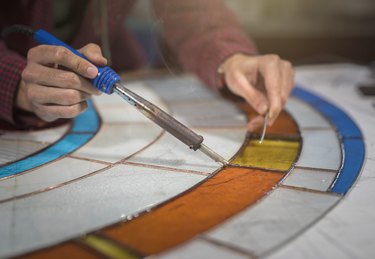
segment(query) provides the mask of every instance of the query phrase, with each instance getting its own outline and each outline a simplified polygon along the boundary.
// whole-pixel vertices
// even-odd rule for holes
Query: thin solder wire
[[[261,137],[259,141],[259,144],[262,144],[263,141],[266,133],[267,124],[268,120],[269,113],[267,112],[265,116],[263,127],[262,133]]]

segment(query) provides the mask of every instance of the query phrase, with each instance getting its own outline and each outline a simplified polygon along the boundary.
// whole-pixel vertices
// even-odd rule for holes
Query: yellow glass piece
[[[82,241],[87,245],[109,258],[114,259],[136,259],[140,257],[134,255],[130,252],[125,250],[124,248],[109,240],[104,238],[102,238],[96,235],[91,235],[86,236],[82,238]]]
[[[250,140],[247,144],[234,159],[229,163],[244,166],[248,166],[268,169],[286,171],[291,167],[296,160],[300,150],[300,141],[270,140],[264,140],[260,145],[258,139],[253,139],[255,140]]]

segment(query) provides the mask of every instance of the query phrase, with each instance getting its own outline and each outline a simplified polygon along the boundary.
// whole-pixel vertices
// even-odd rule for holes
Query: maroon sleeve
[[[22,72],[26,65],[26,61],[23,57],[7,48],[2,40],[0,42],[0,111],[0,120],[8,123],[14,127],[20,129],[45,127],[48,123],[38,118],[35,114],[18,109],[15,106],[16,99],[18,91],[18,87],[21,77]]]
[[[18,85],[21,79],[21,74],[26,64],[26,60],[22,57],[14,52],[7,49],[3,41],[0,41],[0,85],[1,89],[0,98],[0,119],[13,124],[15,123],[13,115],[14,108],[14,104],[16,96],[18,89]]]
[[[236,53],[252,54],[256,54],[256,48],[254,44],[242,30],[234,14],[219,0],[154,0],[154,7],[156,15],[163,27],[167,42],[172,49],[176,54],[179,61],[185,70],[193,72],[199,76],[205,83],[214,88],[220,87],[221,85],[217,72],[219,65],[228,57]]]

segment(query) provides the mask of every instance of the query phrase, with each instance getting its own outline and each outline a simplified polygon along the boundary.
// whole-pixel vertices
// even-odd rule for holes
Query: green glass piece
[[[130,252],[126,250],[122,247],[108,239],[104,238],[101,237],[96,235],[91,234],[82,238],[82,241],[87,245],[93,249],[104,255],[109,258],[116,259],[136,259],[140,257],[134,255]]]

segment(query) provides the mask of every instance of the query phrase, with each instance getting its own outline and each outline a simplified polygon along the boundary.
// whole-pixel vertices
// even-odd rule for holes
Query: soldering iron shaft
[[[199,135],[190,129],[156,106],[135,93],[126,88],[120,81],[115,84],[114,88],[114,92],[118,94],[125,100],[129,103],[134,106],[148,118],[153,121],[157,124],[162,128],[171,134],[185,144],[191,149],[196,150],[198,149],[215,161],[223,164],[224,165],[229,164],[226,160],[203,144],[203,137]]]

